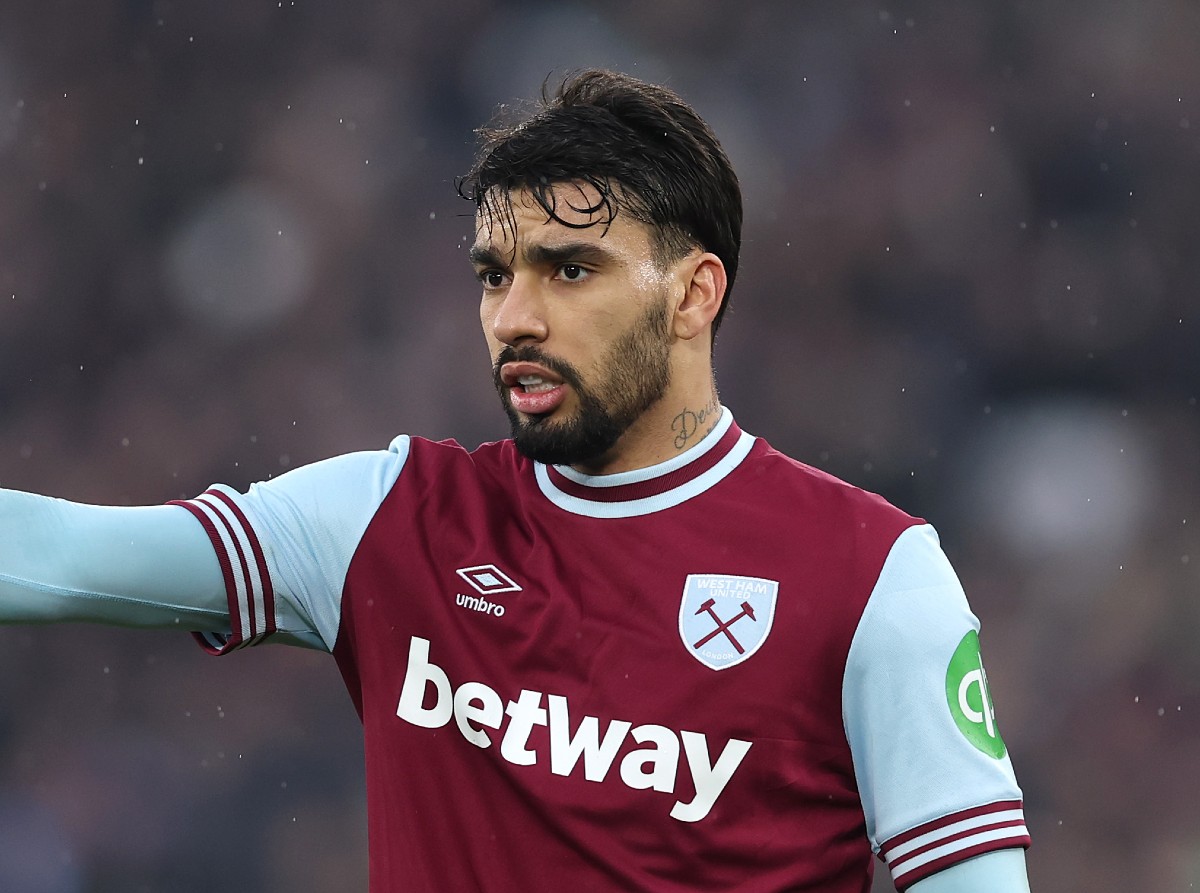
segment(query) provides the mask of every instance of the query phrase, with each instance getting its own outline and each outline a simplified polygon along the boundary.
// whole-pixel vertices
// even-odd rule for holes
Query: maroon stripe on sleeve
[[[1020,799],[1001,801],[956,812],[922,824],[888,840],[880,848],[898,889],[902,891],[924,878],[974,856],[1003,849],[1029,847],[1030,837],[1023,815],[1003,817],[1002,813],[1021,813],[1023,805]],[[910,850],[894,855],[895,851],[911,845],[923,837],[928,838]],[[976,821],[971,828],[955,828],[962,823]],[[980,840],[980,836],[989,836],[988,840]]]
[[[1012,837],[981,843],[958,850],[931,861],[909,872],[897,872],[894,876],[894,884],[901,893],[912,885],[954,865],[976,856],[1005,849],[1030,847],[1030,838],[1027,832],[1024,836],[1017,835]]]
[[[275,632],[277,628],[276,622],[273,587],[264,553],[260,543],[252,526],[239,506],[226,494],[220,491],[213,490],[208,492],[222,501],[238,521],[245,533],[253,554],[261,583],[266,627],[262,634],[267,635]]]
[[[257,613],[255,609],[255,592],[249,570],[247,559],[236,531],[232,523],[219,506],[211,506],[211,503],[206,502],[212,507],[229,537],[240,567],[245,590],[246,610],[250,627],[246,639],[253,640],[260,634],[257,625]],[[199,501],[205,502],[203,497],[213,498],[221,495],[217,491],[208,490]]]
[[[984,833],[1006,828],[1019,829],[1021,834],[1028,836],[1024,819],[1013,819],[978,826],[951,834],[944,837],[940,837],[889,862],[894,872],[902,873],[904,864],[934,849]]]
[[[207,637],[199,637],[206,650],[215,653],[221,653],[233,647],[243,639],[243,631],[241,626],[236,584],[234,580],[232,564],[215,525],[205,511],[193,503],[182,500],[175,500],[167,503],[185,508],[199,521],[212,543],[225,583],[232,635],[227,644],[221,649],[214,648]]]
[[[979,816],[992,813],[1018,809],[1022,809],[1022,801],[1018,799],[997,802],[956,812],[930,821],[895,836],[884,842],[881,847],[884,852],[889,851],[906,842],[942,827]]]

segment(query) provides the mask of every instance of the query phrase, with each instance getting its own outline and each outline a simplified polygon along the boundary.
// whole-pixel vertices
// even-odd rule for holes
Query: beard
[[[651,308],[609,349],[600,366],[604,378],[589,384],[575,367],[566,361],[547,355],[535,346],[504,347],[494,365],[494,382],[511,425],[514,444],[523,455],[538,462],[555,465],[588,464],[609,452],[628,428],[664,395],[670,383],[669,329],[665,303]],[[552,421],[553,412],[543,416],[524,417],[512,408],[500,371],[504,363],[521,361],[541,364],[563,379],[577,396],[578,406],[572,418]]]

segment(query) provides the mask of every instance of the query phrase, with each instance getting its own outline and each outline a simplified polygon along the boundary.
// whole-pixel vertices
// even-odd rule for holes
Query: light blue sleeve
[[[228,611],[221,571],[216,556],[199,526],[178,506],[128,507],[92,506],[10,490],[0,490],[0,623],[38,623],[68,621],[92,621],[130,626],[208,630],[228,625]]]
[[[1030,889],[1027,875],[1024,851],[1020,849],[1006,849],[987,853],[956,864],[908,887],[908,893],[1029,893]]]
[[[930,526],[918,525],[905,530],[896,540],[880,572],[849,651],[843,689],[843,716],[870,841],[887,864],[897,886],[903,889],[986,852],[1029,846],[1021,792],[996,721],[979,647],[979,622],[971,611],[961,585]]]
[[[94,506],[0,488],[0,623],[38,623],[87,621],[146,628],[174,628],[199,633],[206,646],[218,653],[268,640],[332,651],[340,623],[340,599],[347,569],[365,529],[401,472],[408,456],[409,438],[400,436],[387,450],[353,453],[308,465],[251,488],[245,495],[218,485],[195,499],[163,506],[141,507]]]
[[[220,485],[183,504],[206,532],[221,568],[228,604],[226,625],[201,637],[211,652],[221,654],[261,642],[271,641],[333,651],[341,622],[341,599],[348,569],[366,530],[406,464],[411,446],[408,436],[395,438],[388,450],[356,452],[313,463],[252,487],[244,494]]]

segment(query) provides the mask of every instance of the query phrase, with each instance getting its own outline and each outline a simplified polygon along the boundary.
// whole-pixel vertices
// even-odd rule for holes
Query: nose
[[[497,340],[508,345],[515,345],[526,341],[543,342],[548,334],[544,298],[532,277],[517,274],[499,301],[491,321],[492,333]]]

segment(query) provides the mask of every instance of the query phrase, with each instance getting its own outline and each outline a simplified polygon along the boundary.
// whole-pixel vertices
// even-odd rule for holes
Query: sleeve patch
[[[949,662],[946,675],[946,694],[950,712],[958,729],[975,748],[995,759],[1003,759],[1007,750],[996,726],[994,708],[981,658],[978,633],[971,629],[960,641]]]

